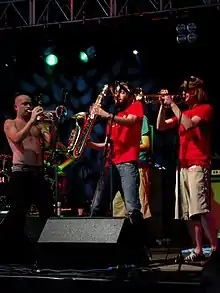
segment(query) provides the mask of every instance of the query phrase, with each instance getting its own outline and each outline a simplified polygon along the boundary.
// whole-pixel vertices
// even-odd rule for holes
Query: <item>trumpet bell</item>
[[[61,106],[56,107],[55,112],[55,114],[57,118],[66,117],[68,115],[68,111],[67,108],[61,105]]]

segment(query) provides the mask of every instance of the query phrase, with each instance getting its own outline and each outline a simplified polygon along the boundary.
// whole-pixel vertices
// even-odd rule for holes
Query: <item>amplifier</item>
[[[211,206],[212,212],[216,222],[217,228],[220,229],[220,170],[215,169],[217,170],[212,170],[211,175],[211,185],[212,189],[211,200]]]
[[[211,176],[220,176],[220,169],[215,169],[217,170],[212,170],[211,172]]]

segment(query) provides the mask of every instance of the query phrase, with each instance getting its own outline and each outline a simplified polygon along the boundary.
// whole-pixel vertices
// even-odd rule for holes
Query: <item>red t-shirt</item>
[[[211,105],[207,104],[201,104],[189,110],[183,112],[183,114],[190,118],[197,116],[201,118],[202,122],[199,126],[189,129],[187,132],[182,124],[179,128],[180,144],[180,148],[179,155],[180,163],[181,167],[187,168],[193,165],[197,165],[201,166],[205,168],[211,168],[211,123],[213,116],[213,109]],[[172,119],[177,122],[177,118],[175,117]]]
[[[135,101],[135,102],[128,107],[128,108],[123,111],[118,113],[117,116],[122,117],[127,117],[129,114],[134,115],[140,118],[131,126],[123,126],[113,122],[111,133],[110,137],[113,145],[112,150],[112,163],[115,164],[123,163],[133,161],[138,161],[139,159],[140,145],[141,133],[142,121],[144,113],[143,104],[139,101]],[[110,125],[109,122],[106,128],[106,134],[108,134]],[[109,160],[107,160],[107,165],[109,164]]]

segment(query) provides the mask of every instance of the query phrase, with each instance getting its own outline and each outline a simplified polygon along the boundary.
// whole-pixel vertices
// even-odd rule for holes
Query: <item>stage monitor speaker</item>
[[[136,264],[144,260],[143,245],[138,239],[138,229],[137,229],[131,225],[129,219],[119,218],[78,218],[51,218],[47,221],[38,241],[38,256],[37,260],[39,268],[73,269],[97,268],[127,264]]]

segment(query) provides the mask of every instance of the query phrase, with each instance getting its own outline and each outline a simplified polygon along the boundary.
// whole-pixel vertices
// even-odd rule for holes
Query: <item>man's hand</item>
[[[159,98],[160,102],[165,108],[169,108],[173,102],[172,96],[168,95],[168,90],[166,89],[162,89],[159,94],[162,96]]]
[[[37,121],[37,117],[41,114],[43,113],[43,108],[39,106],[35,107],[32,111],[32,112],[31,116],[30,121],[33,123]]]
[[[173,102],[173,100],[171,96],[164,96],[160,99],[162,99],[162,104],[166,107],[170,107]]]
[[[107,119],[110,117],[110,114],[102,109],[101,107],[97,105],[94,105],[90,107],[90,113],[91,113],[93,114],[101,117]]]

